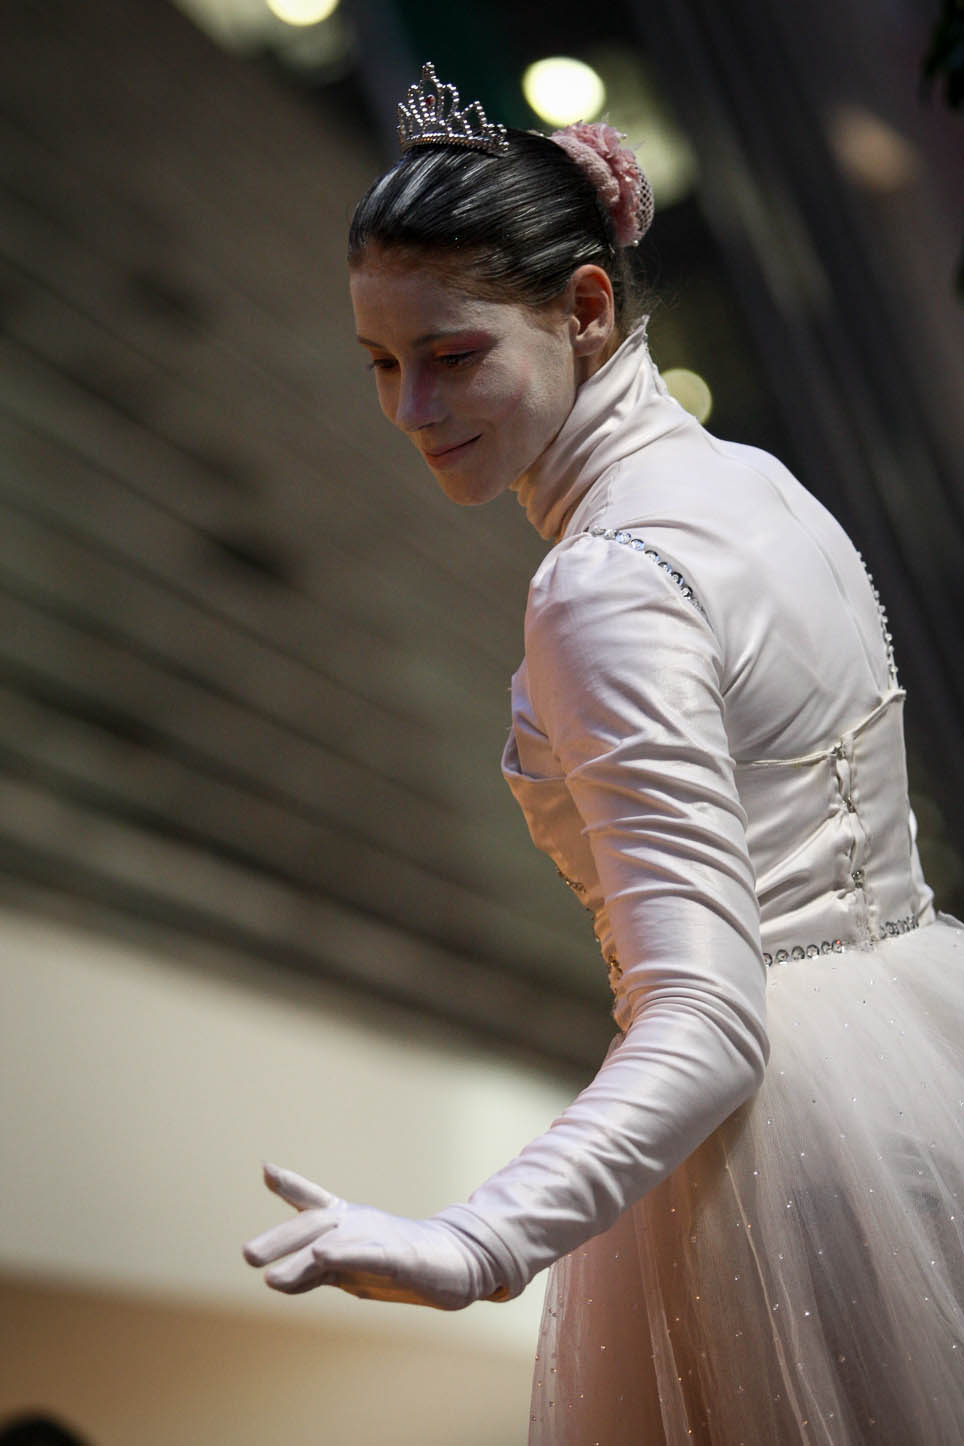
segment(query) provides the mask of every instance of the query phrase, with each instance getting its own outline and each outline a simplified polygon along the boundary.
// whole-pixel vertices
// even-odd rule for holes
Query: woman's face
[[[581,374],[572,343],[575,327],[564,306],[533,311],[518,304],[479,299],[463,293],[442,273],[376,249],[351,274],[350,284],[359,341],[370,352],[382,412],[414,443],[448,497],[463,505],[488,502],[522,478],[556,435],[571,410]]]

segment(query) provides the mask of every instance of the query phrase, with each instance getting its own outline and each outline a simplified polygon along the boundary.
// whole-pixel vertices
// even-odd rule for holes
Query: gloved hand
[[[243,1255],[254,1266],[272,1265],[264,1277],[268,1286],[288,1294],[299,1294],[322,1285],[333,1285],[357,1297],[431,1306],[443,1310],[458,1310],[478,1299],[494,1296],[498,1285],[493,1265],[482,1248],[453,1225],[437,1218],[410,1220],[341,1199],[294,1172],[266,1164],[263,1175],[269,1189],[300,1211],[296,1217],[268,1230],[246,1245]]]

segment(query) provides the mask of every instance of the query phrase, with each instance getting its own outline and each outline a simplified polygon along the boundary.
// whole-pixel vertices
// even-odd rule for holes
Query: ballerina
[[[293,1172],[267,1167],[266,1184],[299,1212],[245,1248],[272,1288],[295,1293],[330,1284],[358,1296],[448,1308],[515,1297],[540,1269],[551,1267],[533,1394],[531,1446],[653,1446],[669,1443],[931,1446],[963,1440],[960,1032],[964,930],[935,909],[918,861],[906,787],[899,684],[886,619],[860,557],[831,515],[768,453],[713,438],[670,397],[651,359],[627,255],[652,220],[652,193],[634,157],[611,126],[579,124],[547,138],[496,126],[427,68],[400,108],[401,158],[358,203],[348,245],[355,318],[385,416],[412,440],[447,497],[476,506],[512,488],[550,549],[532,581],[503,769],[534,837],[591,913],[613,990],[617,1037],[593,1081],[544,1133],[463,1202],[417,1222],[347,1202]]]

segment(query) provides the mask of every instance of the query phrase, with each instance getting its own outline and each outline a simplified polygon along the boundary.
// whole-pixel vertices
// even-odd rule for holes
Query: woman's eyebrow
[[[414,339],[413,346],[418,347],[440,340],[444,340],[454,336],[462,336],[473,330],[472,328],[461,327],[444,330],[439,330],[422,334]],[[383,350],[389,350],[381,343],[359,335],[355,338],[362,345]]]

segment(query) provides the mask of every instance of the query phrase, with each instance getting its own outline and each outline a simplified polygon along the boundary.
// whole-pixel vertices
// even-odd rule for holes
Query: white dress
[[[617,1026],[640,1018],[651,1080],[655,1185],[608,1229],[552,1266],[534,1381],[530,1446],[787,1446],[804,1443],[958,1446],[964,1441],[961,1006],[964,995],[964,930],[934,909],[919,867],[907,797],[899,688],[885,618],[859,556],[832,517],[767,453],[713,439],[666,394],[639,332],[582,389],[562,432],[518,490],[531,520],[554,545],[533,580],[526,622],[526,660],[513,681],[513,727],[502,766],[534,836],[591,912],[614,989]],[[769,1039],[769,1062],[761,1089],[726,1119],[729,1076]]]

